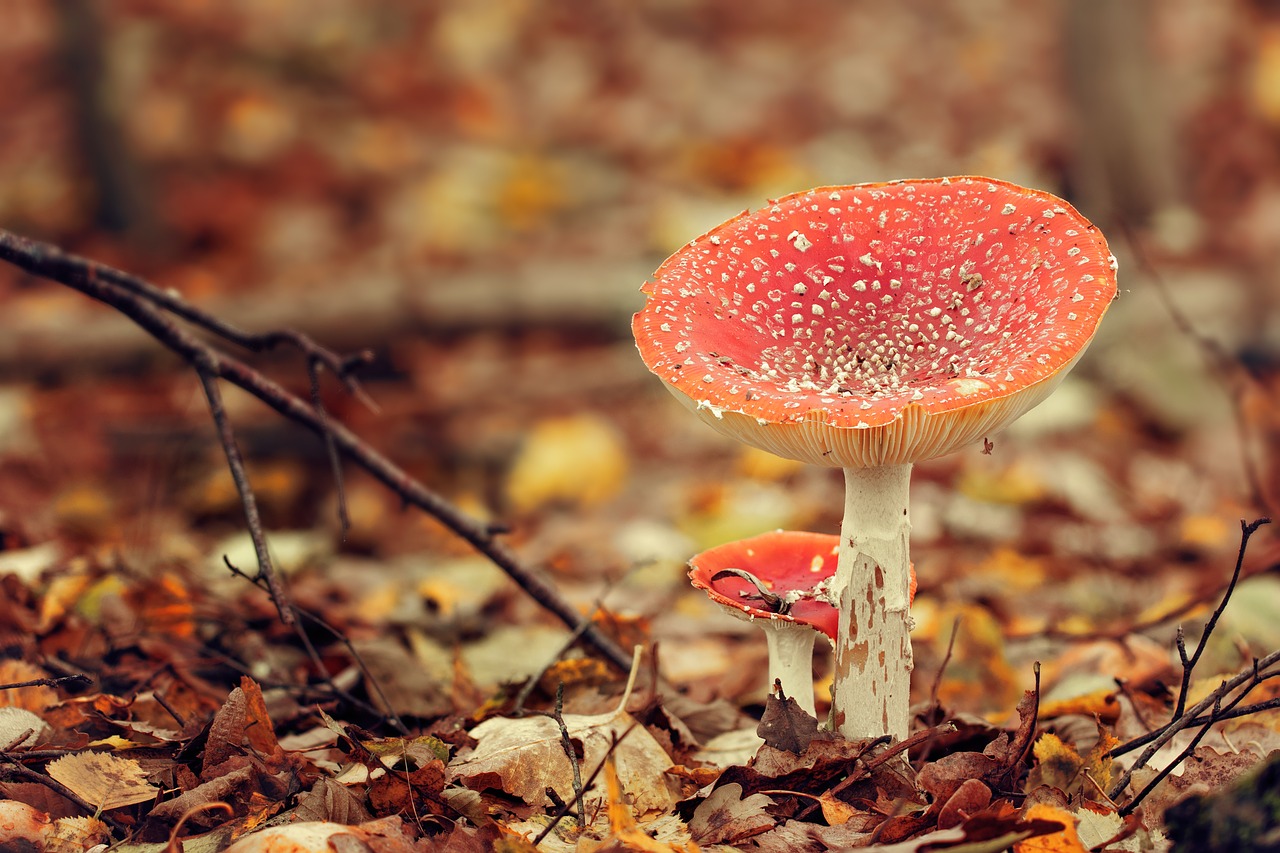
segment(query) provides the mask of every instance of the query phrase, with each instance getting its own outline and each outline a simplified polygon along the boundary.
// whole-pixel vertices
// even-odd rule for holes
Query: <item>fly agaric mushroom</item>
[[[828,534],[779,530],[716,546],[691,558],[689,577],[694,587],[706,591],[709,598],[735,616],[756,622],[766,634],[769,665],[769,684],[780,682],[785,695],[794,699],[810,716],[815,714],[812,678],[812,655],[817,632],[821,632],[834,644],[837,638],[838,612],[829,600],[827,588],[837,569],[840,537]],[[911,568],[909,598],[914,599],[917,579]]]
[[[846,493],[838,566],[832,589],[840,609],[833,692],[834,724],[845,737],[907,736],[912,662],[908,598],[909,480],[912,463],[949,453],[1001,428],[1044,399],[1080,357],[1116,292],[1115,263],[1100,232],[1067,203],[1050,194],[978,176],[822,188],[787,196],[754,213],[744,213],[696,239],[667,259],[643,288],[647,301],[632,323],[641,358],[681,402],[722,433],[782,456],[845,469]]]
[[[839,537],[825,534],[780,530],[716,546],[691,558],[689,577],[694,587],[705,590],[711,600],[732,614],[756,622],[767,636],[770,685],[780,681],[784,693],[811,715],[815,714],[811,659],[818,630],[835,640],[839,614],[826,596],[826,586],[835,575],[839,549]]]

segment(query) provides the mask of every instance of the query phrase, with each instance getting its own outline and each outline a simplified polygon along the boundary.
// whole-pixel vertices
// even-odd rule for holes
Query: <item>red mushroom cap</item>
[[[779,530],[713,547],[690,559],[689,577],[694,587],[705,590],[713,601],[757,618],[780,620],[810,625],[834,639],[838,626],[838,612],[825,595],[825,584],[835,575],[839,549],[839,536],[807,532]],[[790,609],[784,614],[773,612],[761,599],[755,586],[744,578],[730,575],[711,580],[718,573],[732,568],[754,575],[769,591],[790,601]]]
[[[691,242],[665,261],[645,288],[646,305],[632,320],[637,345],[645,363],[680,400],[720,431],[779,455],[834,467],[865,467],[912,462],[944,454],[1000,428],[1043,400],[1083,352],[1117,291],[1114,260],[1100,232],[1064,200],[1043,192],[979,176],[823,188],[787,196],[754,213],[744,213]]]

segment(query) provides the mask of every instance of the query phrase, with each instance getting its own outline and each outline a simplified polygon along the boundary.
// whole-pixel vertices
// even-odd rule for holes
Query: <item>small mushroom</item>
[[[828,587],[836,572],[840,537],[828,534],[778,530],[711,548],[691,558],[689,576],[693,586],[706,591],[709,598],[735,616],[753,621],[764,631],[768,645],[769,683],[780,682],[784,693],[811,715],[815,714],[811,664],[817,631],[834,643],[837,637],[838,612],[829,599]],[[913,567],[910,573],[910,598],[914,598],[916,581]]]
[[[909,635],[909,478],[913,463],[955,451],[1002,428],[1045,398],[1079,359],[1117,291],[1114,261],[1100,232],[1065,201],[1043,192],[977,176],[823,188],[791,195],[720,225],[667,258],[644,288],[647,303],[632,321],[640,356],[675,396],[707,423],[727,435],[784,457],[845,469],[846,491],[839,560],[832,593],[840,608],[833,701],[835,726],[848,738],[908,734],[912,657]]]
[[[813,649],[818,630],[834,639],[838,622],[838,612],[826,596],[826,587],[835,575],[839,549],[839,536],[795,531],[776,531],[711,548],[691,558],[689,577],[694,587],[705,590],[710,599],[734,615],[755,622],[765,633],[768,646],[769,684],[780,681],[784,694],[796,700],[797,704],[812,716],[815,712],[812,672]]]

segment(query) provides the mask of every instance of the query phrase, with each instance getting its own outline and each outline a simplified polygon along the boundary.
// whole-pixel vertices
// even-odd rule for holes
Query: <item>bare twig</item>
[[[337,422],[318,415],[312,406],[238,359],[202,341],[171,318],[170,313],[255,351],[286,342],[320,358],[336,375],[349,378],[352,360],[339,358],[293,331],[254,336],[207,316],[182,301],[137,278],[54,247],[0,230],[0,258],[33,274],[64,284],[108,305],[127,316],[160,343],[193,365],[207,365],[212,374],[234,383],[284,416],[323,436],[328,434],[339,451],[412,505],[428,513],[502,569],[538,603],[574,629],[584,618],[541,574],[521,563],[488,526],[470,517],[417,480]],[[631,656],[595,626],[584,629],[582,638],[613,666],[627,672]]]
[[[938,695],[943,677],[953,655],[954,647],[962,620],[962,616],[957,616],[953,622],[952,631],[950,635],[946,652],[943,659],[939,665],[930,689],[930,708],[939,708]]]
[[[75,674],[67,676],[48,678],[42,678],[19,682],[0,684],[0,691],[12,689],[41,686],[55,687],[67,683],[87,684],[92,682],[92,679],[84,675]]]
[[[334,696],[375,716],[379,716],[389,721],[401,735],[409,734],[407,728],[388,700],[381,686],[354,645],[345,634],[318,615],[289,602],[292,613],[317,626],[343,645],[364,677],[367,685],[385,707],[381,710],[353,695],[339,685],[330,677],[325,677],[324,682]],[[326,668],[320,655],[303,627],[295,624],[295,632],[317,672],[324,673]],[[265,588],[264,580],[245,574],[224,557],[224,563],[232,573],[247,580],[260,588]]]
[[[1229,679],[1200,702],[1186,710],[1182,716],[1175,718],[1151,735],[1142,736],[1142,741],[1148,745],[1130,768],[1126,770],[1108,792],[1111,799],[1116,800],[1130,782],[1133,772],[1142,767],[1166,744],[1181,731],[1196,724],[1206,713],[1212,723],[1218,721],[1211,712],[1213,708],[1220,707],[1224,697],[1242,687],[1244,696],[1254,687],[1266,680],[1280,675],[1280,671],[1272,672],[1267,671],[1280,664],[1280,649],[1263,658],[1255,661],[1252,666]],[[1129,744],[1124,744],[1108,753],[1113,756],[1130,751]]]
[[[1223,710],[1215,715],[1211,714],[1203,714],[1190,719],[1185,727],[1194,727],[1209,723],[1223,722],[1229,720],[1253,715],[1265,711],[1280,708],[1280,698],[1271,699]],[[1109,752],[1109,756],[1114,757],[1131,752],[1157,739],[1163,732],[1162,728],[1134,738],[1116,747]],[[1269,680],[1274,677],[1280,677],[1280,671],[1260,677],[1260,682]]]
[[[572,741],[563,717],[563,700],[564,686],[562,681],[557,687],[554,709],[552,716],[558,726],[561,738],[561,743],[572,769],[572,779],[575,796],[575,800],[578,805],[578,823],[580,828],[585,828],[586,822],[585,806],[583,798],[584,789],[581,774],[581,764],[574,749]]]
[[[324,364],[314,357],[309,357],[307,361],[312,405],[323,424],[323,438],[333,477],[338,504],[337,509],[340,525],[340,537],[342,542],[346,542],[350,526],[342,464],[328,424],[328,414],[323,404],[320,386],[320,372]]]
[[[1263,517],[1248,523],[1241,519],[1241,535],[1237,558],[1231,579],[1216,608],[1207,623],[1193,654],[1188,658],[1181,626],[1179,626],[1177,638],[1177,647],[1183,671],[1180,689],[1173,717],[1178,719],[1185,710],[1188,690],[1193,672],[1204,651],[1221,615],[1229,602],[1239,579],[1250,538],[1262,526],[1271,523],[1271,519]]]
[[[511,713],[516,716],[524,715],[524,706],[544,675],[581,639],[583,631],[593,623],[594,614],[601,609],[601,603],[597,602],[595,610],[578,626],[571,633],[569,637],[554,656],[536,673],[530,676],[517,694]],[[563,685],[559,686],[557,694],[558,702]]]
[[[634,730],[639,726],[639,722],[632,722],[627,728],[613,738],[605,754],[592,772],[582,783],[582,790],[573,800],[560,807],[543,830],[530,843],[535,847],[551,833],[558,824],[582,799],[585,794],[590,791],[595,780],[623,740]]]
[[[290,600],[273,566],[256,501],[233,430],[225,412],[219,387],[211,364],[197,362],[197,369],[229,468],[239,494],[247,528],[254,546],[259,576],[264,580],[271,598],[283,623],[292,626],[294,621]]]
[[[1134,811],[1149,794],[1171,773],[1174,768],[1191,755],[1212,726],[1214,721],[1222,710],[1221,697],[1217,697],[1213,706],[1209,721],[1200,728],[1180,754],[1173,759],[1151,779],[1145,787],[1128,803],[1119,809],[1118,814],[1122,817]]]

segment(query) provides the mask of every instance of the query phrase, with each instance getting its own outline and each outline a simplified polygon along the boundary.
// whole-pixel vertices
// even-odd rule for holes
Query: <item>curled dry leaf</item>
[[[149,781],[141,766],[136,761],[106,753],[83,752],[64,756],[48,764],[48,774],[86,802],[104,811],[144,802],[156,798],[157,790]]]
[[[697,807],[689,823],[690,832],[699,844],[736,843],[745,840],[774,826],[776,822],[775,818],[767,812],[767,807],[774,805],[774,801],[763,794],[753,794],[744,798],[742,786],[736,782],[718,788]]]
[[[379,853],[416,853],[417,848],[405,830],[399,817],[392,816],[353,826],[328,822],[304,822],[268,828],[244,837],[228,848],[226,853],[328,853],[344,850],[375,850]]]
[[[537,807],[549,803],[546,791],[550,787],[566,803],[574,798],[572,769],[562,745],[561,733],[554,719],[540,716],[521,719],[494,718],[477,725],[470,734],[478,743],[470,755],[452,766],[457,778],[472,789],[499,788]],[[582,777],[588,776],[612,750],[628,793],[637,812],[669,808],[672,798],[664,776],[673,763],[663,748],[644,727],[632,727],[632,717],[622,711],[598,715],[564,714],[563,720],[571,738],[581,745]],[[585,797],[589,807],[601,800],[599,793]],[[629,734],[614,746],[614,741],[630,729]]]
[[[43,719],[30,711],[14,707],[0,707],[0,750],[27,748],[35,745],[48,729]]]

